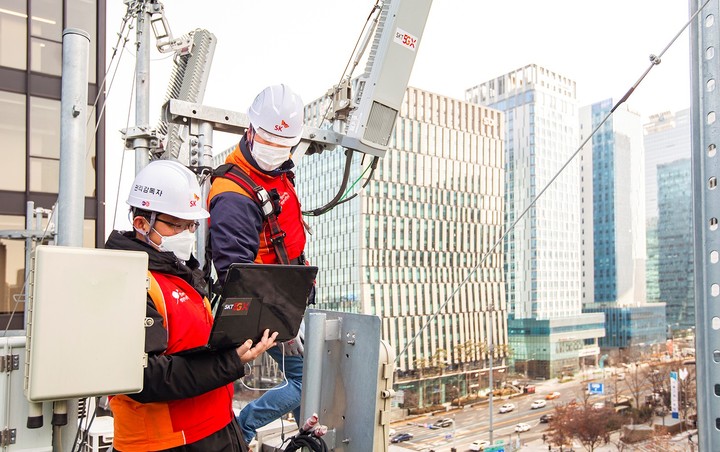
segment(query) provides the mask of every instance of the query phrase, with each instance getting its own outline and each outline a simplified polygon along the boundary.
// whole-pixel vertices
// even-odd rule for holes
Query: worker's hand
[[[304,319],[301,322],[297,336],[289,341],[281,343],[280,346],[285,356],[304,356],[304,332],[305,328]]]
[[[246,342],[236,349],[236,352],[240,358],[243,364],[247,363],[253,360],[275,344],[275,340],[278,334],[277,332],[270,334],[269,329],[266,329],[261,339],[253,346],[252,340],[248,339]]]
[[[303,356],[304,352],[304,347],[302,342],[299,337],[295,337],[295,338],[280,344],[282,351],[285,356]]]

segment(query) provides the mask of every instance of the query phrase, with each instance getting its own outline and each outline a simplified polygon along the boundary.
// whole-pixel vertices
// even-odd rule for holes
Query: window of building
[[[34,36],[56,41],[60,41],[62,33],[62,2],[55,0],[32,0],[31,7],[31,35]]]
[[[29,152],[30,156],[59,159],[60,155],[60,101],[35,97],[31,97],[30,104],[30,122],[32,126],[30,135]]]
[[[5,92],[0,91],[0,140],[3,144],[3,166],[5,170],[3,176],[0,180],[0,189],[14,191],[25,191],[25,155],[26,143],[25,136],[26,128],[25,119],[26,103],[24,95]],[[0,13],[0,37],[2,34],[2,22]]]
[[[0,0],[0,66],[5,66],[23,70],[26,70],[26,54],[24,45],[18,45],[18,43],[24,43],[27,39],[27,9],[25,1],[9,0]]]
[[[62,60],[62,3],[55,0],[33,0],[31,7],[30,33],[32,37],[30,44],[30,67],[32,71],[61,76]]]

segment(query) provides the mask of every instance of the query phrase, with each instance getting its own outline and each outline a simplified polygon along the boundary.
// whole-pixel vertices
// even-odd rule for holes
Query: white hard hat
[[[208,218],[209,214],[202,206],[201,197],[201,190],[196,177],[194,173],[178,162],[167,160],[156,160],[151,162],[136,175],[127,202],[131,206],[153,212],[163,213],[180,219],[193,220]]]
[[[294,146],[298,144],[302,136],[304,117],[304,105],[300,97],[286,85],[281,84],[268,87],[258,94],[248,110],[248,116],[251,124],[256,130],[260,129],[271,134],[271,142],[285,146]],[[264,134],[263,138],[267,139]]]

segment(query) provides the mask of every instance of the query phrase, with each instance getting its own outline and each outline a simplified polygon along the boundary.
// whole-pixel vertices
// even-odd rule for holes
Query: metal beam
[[[206,123],[210,124],[215,131],[242,135],[249,125],[249,120],[246,114],[229,110],[206,106],[174,99],[170,99],[163,107],[164,120],[172,123],[189,125],[193,136],[193,124]],[[321,129],[305,126],[301,143],[309,143],[310,147],[307,154],[329,150],[339,146],[342,140],[342,135],[331,130]]]

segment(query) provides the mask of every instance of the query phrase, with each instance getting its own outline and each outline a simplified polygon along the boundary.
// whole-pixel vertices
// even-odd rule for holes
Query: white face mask
[[[260,168],[265,171],[272,171],[280,167],[285,161],[289,160],[291,156],[289,147],[279,147],[268,145],[254,141],[252,145],[251,153]]]
[[[196,240],[195,234],[186,229],[180,233],[170,236],[163,236],[155,230],[155,231],[161,238],[161,243],[157,246],[162,251],[173,252],[177,258],[183,261],[188,261],[195,246]]]

